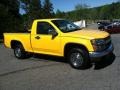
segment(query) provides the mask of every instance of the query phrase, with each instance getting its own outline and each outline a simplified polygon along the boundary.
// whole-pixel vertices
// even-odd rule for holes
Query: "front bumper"
[[[99,58],[104,56],[110,53],[111,51],[112,53],[114,49],[112,44],[111,44],[108,49],[105,50],[101,52],[89,52],[89,56],[92,58]]]

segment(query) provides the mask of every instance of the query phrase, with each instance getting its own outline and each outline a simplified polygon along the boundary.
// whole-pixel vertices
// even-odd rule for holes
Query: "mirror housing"
[[[53,39],[59,34],[55,31],[57,30],[52,29],[49,29],[48,32],[48,34],[52,35],[52,39]]]
[[[53,39],[59,34],[54,30],[51,31],[52,36],[52,40]]]

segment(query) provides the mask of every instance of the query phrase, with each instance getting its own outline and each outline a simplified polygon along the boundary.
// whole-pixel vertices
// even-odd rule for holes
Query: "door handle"
[[[36,36],[35,39],[40,39],[40,37],[38,36]]]

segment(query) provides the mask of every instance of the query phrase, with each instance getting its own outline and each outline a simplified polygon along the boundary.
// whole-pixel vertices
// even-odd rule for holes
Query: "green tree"
[[[63,12],[58,9],[56,12],[56,18],[64,18],[65,16],[65,12]]]
[[[24,24],[27,28],[27,29],[31,28],[31,23],[32,25],[33,20],[43,18],[43,13],[42,9],[41,0],[21,0],[22,4],[21,7],[22,5],[22,9],[24,9],[26,13],[25,17],[23,17],[24,19]]]
[[[50,1],[51,0],[44,0],[43,4],[43,8],[44,18],[50,18],[54,17],[54,14],[53,10],[53,8],[54,10],[53,5]]]
[[[89,8],[89,5],[85,4],[78,4],[75,6],[75,10],[86,9],[84,8]]]
[[[115,7],[116,11],[115,9],[114,13],[116,17],[116,19],[119,19],[120,17],[120,2],[118,3],[116,3],[116,9]]]
[[[41,1],[39,0],[31,0],[30,6],[29,10],[30,14],[32,20],[42,18],[42,10]]]
[[[7,32],[12,32],[19,31],[21,29],[20,24],[21,23],[19,23],[21,18],[19,12],[19,1],[17,0],[1,0],[0,3],[0,29],[1,27],[0,31],[0,35],[2,35],[2,33]]]

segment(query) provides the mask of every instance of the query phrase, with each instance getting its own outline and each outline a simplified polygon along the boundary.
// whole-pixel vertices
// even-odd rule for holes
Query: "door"
[[[37,25],[36,31],[36,35],[31,35],[32,47],[34,51],[34,52],[38,53],[47,54],[52,54],[56,55],[60,54],[60,39],[59,35],[57,35],[54,37],[53,38],[52,32],[56,32],[57,33],[55,29],[50,23],[46,22],[38,22]]]

